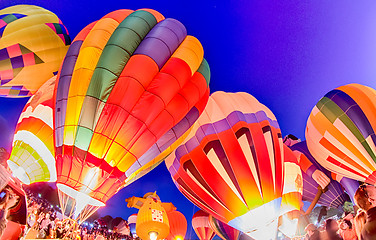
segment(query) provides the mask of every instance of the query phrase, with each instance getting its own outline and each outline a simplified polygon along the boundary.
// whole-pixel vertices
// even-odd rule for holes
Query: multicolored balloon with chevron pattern
[[[59,69],[71,42],[67,28],[63,24],[61,20],[53,13],[41,7],[32,5],[17,5],[0,10],[0,96],[5,97],[28,97],[35,93],[46,81],[55,75]]]
[[[335,89],[326,94],[316,105],[313,109],[307,121],[306,134],[306,139],[308,148],[313,157],[324,167],[333,172],[352,179],[372,184],[376,184],[376,136],[375,132],[376,126],[376,91],[369,87],[359,84],[349,84]]]

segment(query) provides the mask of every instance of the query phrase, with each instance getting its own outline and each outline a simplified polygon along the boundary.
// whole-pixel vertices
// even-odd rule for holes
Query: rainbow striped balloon
[[[210,73],[209,66],[204,57],[204,50],[198,39],[187,34],[185,26],[177,20],[163,17],[158,11],[147,9],[134,11],[123,9],[109,13],[97,21],[88,25],[77,35],[67,53],[57,79],[56,98],[56,106],[54,114],[54,130],[56,157],[57,183],[59,191],[69,196],[71,200],[86,197],[90,205],[101,206],[120,189],[141,177],[159,164],[182,140],[187,132],[202,112],[209,96],[209,85]]]
[[[335,89],[326,94],[316,105],[313,109],[308,120],[306,130],[306,138],[308,149],[316,160],[324,167],[333,172],[344,176],[353,179],[374,184],[376,183],[376,137],[375,133],[376,125],[376,91],[369,87],[358,84],[349,84]]]

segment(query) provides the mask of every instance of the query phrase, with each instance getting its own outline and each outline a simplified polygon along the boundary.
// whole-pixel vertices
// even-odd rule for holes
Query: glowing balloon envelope
[[[224,240],[238,240],[240,236],[240,231],[220,221],[216,219],[211,215],[209,217],[209,223],[212,229],[218,236]]]
[[[354,206],[355,204],[354,196],[356,191],[359,187],[359,185],[360,185],[358,181],[345,177],[339,174],[332,173],[331,175],[332,179],[340,183],[341,185],[345,190],[347,194],[350,198]]]
[[[136,232],[138,236],[142,239],[151,239],[149,240],[165,239],[169,235],[170,229],[169,220],[166,211],[163,207],[159,197],[149,195],[146,199],[142,207],[141,206],[137,215],[136,226]]]
[[[31,5],[17,5],[0,10],[0,96],[13,97],[28,97],[35,93],[40,87],[58,71],[71,41],[67,30],[58,17],[53,13],[40,7]]]
[[[197,121],[189,135],[184,141],[165,161],[175,183],[180,191],[192,202],[212,215],[217,219],[241,231],[252,235],[263,234],[263,239],[274,239],[276,235],[277,223],[281,202],[283,182],[283,146],[281,133],[276,119],[272,112],[253,97],[246,93],[233,93],[215,92],[210,97],[204,112]]]
[[[13,140],[13,145],[11,154],[9,159],[7,162],[14,175],[27,185],[36,182],[56,182],[55,155],[53,137],[53,92],[56,79],[56,75],[43,84],[42,86],[29,100],[25,106],[21,114],[17,124]]]
[[[299,213],[303,204],[302,202],[303,184],[303,179],[302,174],[297,158],[294,154],[290,148],[284,145],[284,185],[283,190],[282,199],[279,222],[279,230],[285,235],[291,238],[295,236],[298,227]]]
[[[129,228],[133,238],[136,238],[137,237],[136,230],[136,226],[137,214],[133,214],[129,216],[127,221],[128,223]]]
[[[306,138],[308,149],[316,160],[324,167],[333,172],[352,179],[372,184],[376,184],[376,155],[375,151],[376,136],[374,130],[376,127],[376,91],[369,87],[358,84],[349,84],[335,89],[326,94],[316,105],[313,109],[307,121],[306,134]]]
[[[192,220],[192,226],[193,228],[200,240],[210,240],[215,236],[215,232],[214,231],[211,227],[209,221],[209,214],[201,210],[199,210],[193,215]]]
[[[170,228],[170,233],[167,238],[167,240],[184,240],[185,238],[186,233],[187,229],[187,221],[185,217],[181,212],[177,211],[168,211],[167,214],[169,220]]]
[[[57,184],[62,198],[73,202],[78,199],[75,209],[76,214],[87,205],[99,207],[104,205],[107,200],[122,188],[139,178],[158,165],[178,144],[203,110],[208,100],[210,72],[207,62],[203,57],[203,49],[199,41],[194,36],[189,36],[183,24],[174,19],[166,19],[157,11],[145,9],[136,11],[128,10],[120,10],[112,12],[83,29],[71,44],[58,76],[57,88],[55,92],[56,100],[54,131],[56,152]]]
[[[282,201],[280,213],[281,215],[294,210],[300,210],[302,204],[303,182],[302,174],[297,158],[294,154],[290,148],[285,145],[283,146],[284,152],[284,184],[282,197]]]
[[[317,203],[323,206],[331,208],[338,208],[342,206],[345,202],[350,200],[348,195],[344,191],[339,182],[335,181],[326,175],[327,171],[318,164],[308,150],[305,140],[301,142],[293,145],[291,148],[298,157],[299,162],[302,170],[303,182],[303,201],[312,202],[318,190],[319,184],[313,177],[313,173],[318,170],[319,171],[323,170],[325,175],[329,180],[329,184],[327,184],[326,191],[322,193]]]

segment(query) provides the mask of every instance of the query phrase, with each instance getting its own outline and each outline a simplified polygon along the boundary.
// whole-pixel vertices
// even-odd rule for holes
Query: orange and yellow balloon
[[[366,86],[358,84],[349,84],[335,89],[326,94],[316,105],[313,109],[307,122],[306,133],[306,139],[308,148],[313,157],[324,167],[333,172],[355,180],[376,184],[376,136],[375,132],[376,126],[376,90]]]
[[[171,211],[167,212],[167,216],[168,216],[170,228],[170,233],[167,237],[166,239],[169,240],[184,240],[187,230],[187,221],[185,217],[181,212],[174,210],[175,211]]]
[[[53,13],[41,7],[30,5],[17,5],[0,10],[0,96],[7,97],[28,97],[35,93],[45,82],[57,73],[67,51],[71,41],[67,30],[59,18]]]

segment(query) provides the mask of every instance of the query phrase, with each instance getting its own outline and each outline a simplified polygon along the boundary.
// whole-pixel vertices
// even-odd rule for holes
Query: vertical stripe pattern
[[[260,225],[269,223],[278,217],[281,202],[283,183],[283,145],[280,130],[276,119],[272,112],[253,97],[246,93],[234,93],[216,92],[211,95],[204,111],[185,140],[165,161],[167,167],[178,189],[191,201],[199,207],[212,215],[217,219],[245,232],[257,230]],[[270,212],[266,212],[269,208]]]

